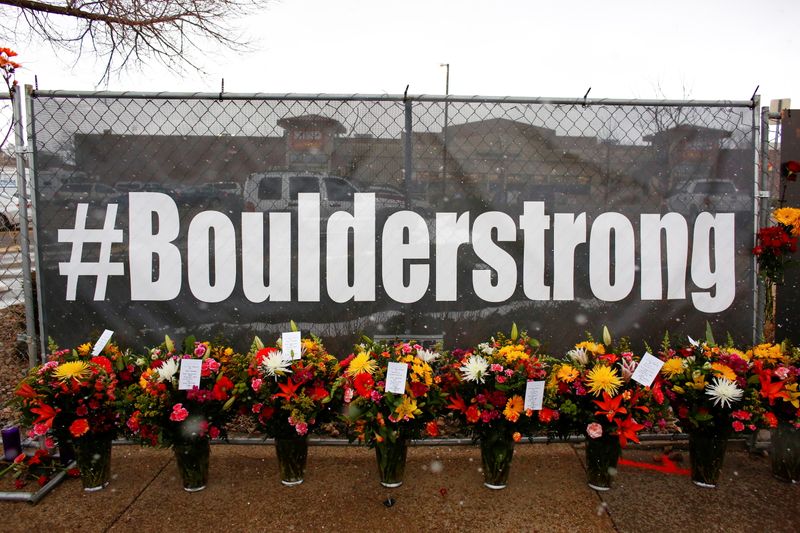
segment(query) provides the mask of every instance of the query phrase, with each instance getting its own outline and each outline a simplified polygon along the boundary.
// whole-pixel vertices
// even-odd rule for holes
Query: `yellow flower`
[[[616,369],[601,364],[594,367],[587,375],[586,383],[591,391],[595,396],[599,396],[601,392],[606,391],[611,397],[615,395],[618,387],[622,385],[622,380],[617,373]]]
[[[433,381],[432,370],[428,364],[418,358],[414,358],[411,368],[411,380],[415,382],[422,381],[426,386],[431,386]]]
[[[789,397],[788,402],[792,404],[796,408],[800,409],[800,391],[798,391],[798,383],[792,383],[784,387],[785,391],[788,392]]]
[[[677,357],[672,357],[665,362],[661,369],[661,373],[665,375],[670,379],[684,372],[685,368],[685,360],[681,358]]]
[[[773,216],[777,222],[788,226],[792,226],[792,235],[796,236],[800,236],[800,209],[796,208],[786,207],[777,209],[773,212]]]
[[[67,362],[60,365],[56,368],[53,374],[57,379],[63,382],[69,381],[71,379],[79,380],[87,376],[90,371],[88,365],[82,361],[75,361],[71,362]]]
[[[79,355],[84,357],[88,356],[91,351],[93,346],[91,343],[87,342],[77,347],[77,351]]]
[[[729,367],[721,363],[714,362],[711,366],[716,376],[724,377],[730,381],[736,381],[737,377],[735,372]]]
[[[346,373],[349,376],[354,376],[361,373],[373,374],[377,368],[377,362],[371,358],[370,352],[361,352],[351,360],[348,366]]]
[[[405,395],[400,405],[396,408],[395,412],[398,419],[414,418],[414,414],[419,414],[422,412],[418,409],[416,400],[411,398]]]
[[[513,395],[507,402],[503,414],[507,420],[511,422],[515,422],[518,420],[524,409],[524,403],[522,397],[518,395]]]
[[[785,360],[785,358],[780,345],[776,344],[764,343],[766,344],[761,344],[746,353],[753,358],[764,360],[770,362],[779,362]]]
[[[531,358],[529,354],[525,352],[525,347],[521,345],[507,345],[502,348],[498,351],[498,355],[502,357],[509,363],[521,359],[523,360]]]
[[[706,385],[706,381],[704,375],[698,372],[697,371],[693,377],[693,382],[686,382],[685,385],[688,388],[692,388],[697,390],[701,390],[705,389]]]
[[[574,381],[578,377],[579,373],[577,370],[570,365],[564,363],[559,369],[557,373],[557,379],[561,381],[569,383]]]
[[[601,355],[605,354],[605,348],[603,344],[589,341],[585,341],[575,345],[575,348],[578,349],[582,348],[596,355]]]

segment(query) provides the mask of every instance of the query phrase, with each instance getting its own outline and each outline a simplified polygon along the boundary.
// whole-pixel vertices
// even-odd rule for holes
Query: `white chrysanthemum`
[[[587,366],[589,362],[589,358],[587,352],[585,348],[576,348],[567,352],[567,356],[575,365],[583,367]]]
[[[418,349],[416,355],[417,357],[426,363],[430,364],[435,361],[440,357],[439,353],[434,351],[423,349]]]
[[[477,347],[480,352],[488,356],[490,356],[495,352],[495,348],[491,345],[488,343],[480,343]]]
[[[179,367],[179,360],[174,358],[170,358],[164,362],[161,366],[157,368],[158,378],[158,382],[170,381],[178,371]]]
[[[489,365],[487,360],[481,356],[473,354],[459,370],[462,372],[463,379],[467,381],[473,381],[483,383]]]
[[[723,377],[715,377],[713,384],[706,385],[705,393],[713,399],[715,406],[720,404],[724,407],[731,407],[732,402],[737,402],[742,399],[743,394],[743,390],[738,387],[734,382]]]
[[[275,351],[264,357],[260,364],[263,373],[269,376],[276,377],[293,372],[289,368],[293,361],[289,358],[285,357],[282,351]]]

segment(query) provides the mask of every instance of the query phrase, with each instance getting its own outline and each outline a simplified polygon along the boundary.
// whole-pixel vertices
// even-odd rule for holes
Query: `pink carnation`
[[[494,372],[498,372],[498,373],[503,371],[503,369],[502,365],[495,363],[490,365],[490,371]]]
[[[737,420],[732,423],[733,428],[736,432],[740,432],[744,430],[745,428],[744,424],[741,421]]]
[[[251,409],[252,413],[257,414],[259,414],[261,411],[263,407],[263,404],[261,403],[257,403],[253,405]]]
[[[514,372],[512,369],[506,369],[504,372],[504,374],[508,377],[509,377],[513,376]]]
[[[174,405],[172,413],[170,415],[170,420],[178,422],[184,421],[188,416],[188,411],[183,407],[181,403],[179,403]]]
[[[597,439],[603,435],[603,429],[600,424],[595,422],[596,423],[591,423],[587,425],[586,431],[588,436],[593,439]]]
[[[308,427],[306,423],[302,422],[295,425],[296,432],[300,435],[306,435],[308,431]]]
[[[496,379],[497,383],[501,383],[501,384],[505,382],[507,378],[501,375],[500,376],[496,376]]]
[[[349,404],[352,400],[354,393],[354,389],[350,388],[351,387],[346,387],[344,393],[344,402]]]
[[[204,356],[207,350],[206,346],[205,345],[201,343],[197,343],[195,348],[194,351],[194,355],[198,357],[200,357]]]
[[[785,380],[788,376],[789,372],[789,368],[784,366],[782,366],[774,370],[774,375],[780,379],[781,380]]]
[[[260,378],[253,378],[251,382],[251,386],[253,390],[253,391],[258,392],[261,387],[264,381]]]

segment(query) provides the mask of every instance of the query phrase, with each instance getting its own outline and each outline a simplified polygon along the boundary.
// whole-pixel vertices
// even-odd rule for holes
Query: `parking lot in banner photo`
[[[22,256],[18,240],[18,231],[0,231],[0,308],[5,308],[9,306],[23,301],[23,291],[22,270],[21,266]]]

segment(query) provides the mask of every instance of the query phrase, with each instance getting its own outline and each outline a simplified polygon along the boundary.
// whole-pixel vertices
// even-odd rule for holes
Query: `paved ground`
[[[210,483],[205,491],[191,494],[182,491],[172,452],[125,445],[113,448],[113,480],[104,492],[84,494],[78,479],[67,480],[35,506],[25,503],[0,502],[0,531],[48,531],[113,532],[204,531],[560,531],[580,532],[607,531],[744,531],[795,532],[800,530],[800,486],[781,483],[770,477],[768,460],[735,446],[729,452],[718,489],[696,489],[686,476],[653,471],[636,466],[621,466],[612,491],[597,494],[584,483],[583,449],[569,444],[518,445],[507,490],[491,491],[482,486],[479,449],[473,446],[411,447],[409,453],[405,484],[397,489],[383,489],[378,482],[373,450],[347,446],[311,447],[305,483],[294,488],[283,487],[279,482],[274,449],[267,445],[217,445],[212,448]],[[651,462],[656,451],[626,449],[624,458],[641,463]],[[395,501],[391,507],[384,504],[389,496]]]

